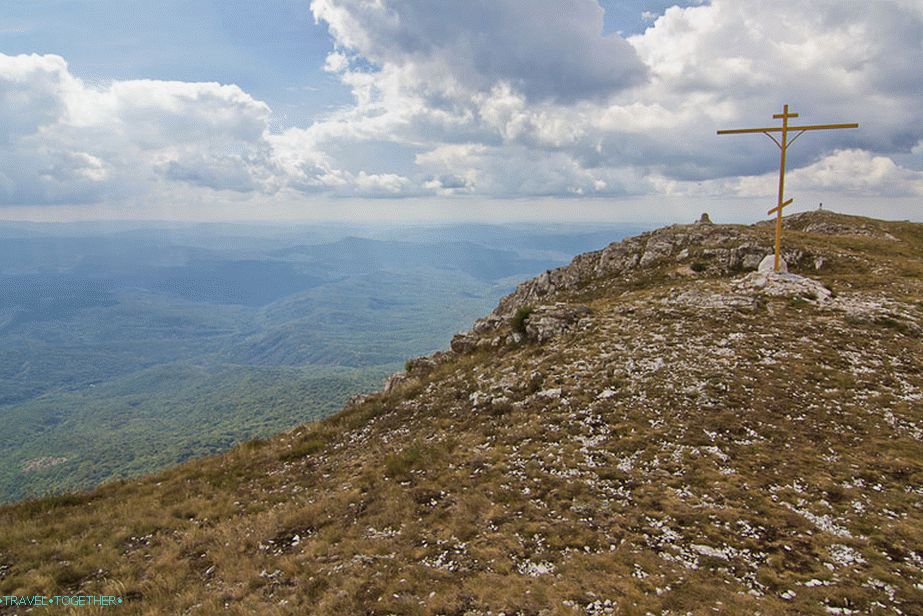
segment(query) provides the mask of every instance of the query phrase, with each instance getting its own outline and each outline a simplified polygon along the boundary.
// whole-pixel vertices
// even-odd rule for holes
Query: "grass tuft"
[[[526,331],[526,323],[528,319],[534,311],[533,306],[520,306],[511,319],[511,327],[514,332],[525,335]]]

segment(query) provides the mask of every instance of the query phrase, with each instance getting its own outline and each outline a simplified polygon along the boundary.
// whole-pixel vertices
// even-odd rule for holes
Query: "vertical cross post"
[[[717,134],[763,133],[775,142],[780,149],[780,167],[777,206],[769,211],[770,214],[776,213],[775,230],[775,248],[774,271],[780,271],[781,259],[782,215],[784,207],[792,203],[793,199],[784,200],[786,156],[787,150],[805,131],[850,128],[858,128],[858,123],[852,123],[819,125],[789,126],[788,119],[800,116],[796,113],[789,113],[789,105],[785,103],[782,114],[774,114],[773,118],[782,120],[782,127],[776,127],[722,130],[717,131]],[[792,131],[798,131],[794,138],[788,140],[788,134]],[[781,133],[781,141],[776,139],[772,133]]]
[[[784,193],[784,186],[786,159],[786,155],[788,144],[788,119],[791,117],[798,117],[797,113],[789,113],[789,105],[785,103],[782,114],[774,114],[773,118],[782,119],[782,125],[780,151],[781,151],[778,197],[776,212],[775,237],[775,248],[774,271],[778,272],[780,270],[781,250],[782,222],[782,217]]]

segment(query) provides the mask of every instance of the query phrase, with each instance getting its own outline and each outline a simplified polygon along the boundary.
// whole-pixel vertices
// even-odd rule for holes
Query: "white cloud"
[[[877,7],[837,2],[804,3],[786,0],[768,6],[754,0],[716,0],[709,5],[668,9],[643,33],[625,40],[599,35],[600,16],[595,2],[471,3],[445,12],[445,7],[402,1],[315,0],[311,5],[316,18],[327,23],[339,51],[338,70],[356,96],[356,107],[328,120],[326,128],[356,141],[388,139],[415,154],[423,186],[443,194],[463,192],[489,195],[586,193],[630,194],[685,189],[719,177],[760,177],[777,166],[777,151],[763,136],[716,137],[715,129],[768,124],[782,102],[790,102],[811,122],[860,120],[862,131],[806,135],[791,152],[791,166],[805,166],[836,149],[863,149],[873,160],[907,151],[923,137],[923,115],[915,94],[923,89],[922,75],[909,69],[923,62],[923,16],[912,2],[889,2]],[[592,78],[592,68],[616,61],[612,74],[628,71],[626,79],[601,81],[596,87],[576,88],[547,59],[564,56]],[[437,168],[426,154],[459,143],[480,145],[478,153]],[[508,59],[511,47],[529,50],[535,57],[528,70]],[[743,188],[753,181],[733,180],[722,185]],[[581,37],[594,42],[582,48],[571,39]],[[548,169],[545,179],[528,177]],[[625,53],[625,42],[635,53]]]
[[[94,202],[109,197],[124,197],[156,191],[165,180],[219,190],[272,190],[278,185],[268,144],[265,138],[270,109],[235,86],[142,80],[116,82],[103,89],[91,88],[71,75],[64,60],[57,56],[0,56],[0,122],[3,147],[0,157],[5,176],[0,201],[10,203]]]
[[[381,77],[395,77],[405,87],[427,97],[434,106],[461,93],[490,90],[496,83],[507,82],[531,99],[571,101],[608,95],[643,80],[646,70],[631,47],[621,37],[603,34],[603,9],[593,0],[472,0],[454,3],[433,3],[410,0],[313,0],[310,7],[316,19],[325,21],[339,46],[377,67]]]
[[[876,156],[862,150],[852,149],[837,151],[806,167],[797,170],[792,174],[793,180],[809,189],[848,192],[871,196],[879,195],[894,196],[923,196],[923,172],[903,168],[886,156]]]
[[[64,113],[63,92],[74,85],[62,58],[55,56],[10,56],[0,55],[0,121],[0,139],[5,145],[18,136],[33,133],[43,126],[54,122]]]
[[[814,157],[823,149],[848,143],[879,152],[906,150],[923,136],[923,113],[916,101],[923,88],[923,72],[917,70],[923,58],[923,17],[918,4],[888,1],[875,3],[811,2],[782,1],[768,4],[751,0],[739,1],[717,0],[706,6],[668,9],[644,34],[628,39],[651,69],[652,80],[640,95],[674,109],[685,107],[684,100],[697,94],[702,118],[726,124],[764,125],[783,102],[793,103],[805,116],[818,120],[860,120],[864,130],[854,135],[830,133],[819,140],[807,138],[798,146]]]
[[[809,122],[860,121],[860,130],[805,134],[790,151],[791,187],[869,195],[919,195],[923,112],[918,99],[923,87],[923,5],[909,0],[883,0],[878,3],[722,0],[645,17],[649,29],[628,39],[602,33],[603,11],[594,0],[476,0],[460,3],[432,3],[407,0],[313,0],[310,11],[330,31],[334,46],[322,62],[324,69],[351,88],[356,101],[309,126],[273,132],[271,109],[234,85],[134,80],[93,87],[74,77],[58,56],[0,56],[0,203],[45,203],[188,196],[191,204],[216,191],[231,195],[376,197],[473,195],[497,197],[552,195],[772,195],[778,151],[761,135],[717,137],[715,129],[768,124],[786,101]]]
[[[883,196],[890,197],[906,197],[923,196],[923,171],[909,169],[896,164],[890,157],[873,155],[866,151],[857,149],[845,149],[832,152],[813,163],[786,173],[787,196],[803,192],[817,194],[828,192],[867,197]],[[716,179],[697,182],[679,181],[663,177],[651,178],[657,191],[667,195],[683,195],[719,197],[731,194],[744,197],[758,197],[771,204],[777,199],[778,171],[759,175]]]

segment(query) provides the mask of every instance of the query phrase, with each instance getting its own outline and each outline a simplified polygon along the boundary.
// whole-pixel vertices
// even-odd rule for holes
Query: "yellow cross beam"
[[[793,198],[783,202],[784,196],[784,183],[787,148],[793,144],[795,140],[807,131],[837,129],[858,128],[858,123],[848,123],[817,125],[791,126],[788,123],[789,118],[797,118],[799,114],[795,113],[789,113],[789,105],[785,103],[782,114],[774,114],[773,118],[782,120],[782,127],[753,128],[722,130],[717,131],[718,135],[730,134],[763,133],[775,142],[780,149],[781,153],[778,196],[777,206],[768,212],[768,214],[776,213],[775,238],[775,255],[774,270],[778,272],[780,268],[782,224],[782,209],[793,202]],[[789,141],[788,132],[797,131],[796,135]],[[781,133],[781,141],[777,140],[772,133]]]
[[[770,215],[785,207],[789,205],[793,202],[793,198],[789,199],[783,203],[768,211],[767,214]]]

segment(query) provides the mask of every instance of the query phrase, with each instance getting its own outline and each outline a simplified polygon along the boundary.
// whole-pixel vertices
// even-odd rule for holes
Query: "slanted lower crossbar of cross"
[[[766,214],[771,215],[777,212],[781,212],[782,208],[783,208],[789,205],[793,202],[793,198],[788,199],[788,200],[772,209],[770,209]]]

